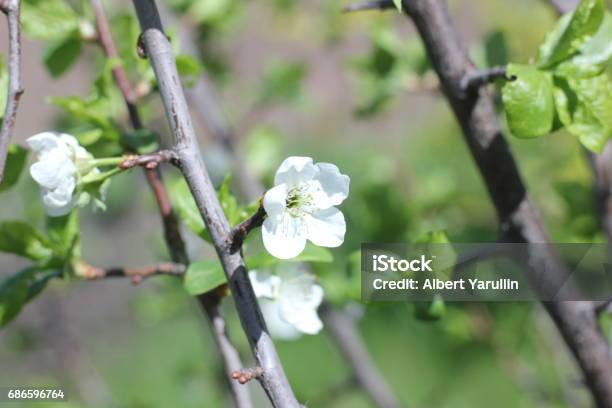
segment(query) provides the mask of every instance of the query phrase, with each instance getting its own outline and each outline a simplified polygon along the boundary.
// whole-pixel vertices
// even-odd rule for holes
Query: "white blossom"
[[[98,168],[88,168],[87,163],[94,157],[82,147],[74,137],[68,134],[52,132],[43,132],[27,138],[27,143],[36,154],[36,161],[30,168],[30,173],[33,179],[40,185],[43,204],[48,215],[53,216],[62,216],[68,214],[74,206],[90,199],[87,193],[78,193],[78,185],[81,171],[89,173],[99,173]]]
[[[314,163],[310,157],[288,157],[281,165],[276,173],[274,182],[275,186],[266,192],[263,203],[267,216],[262,229],[263,242],[267,250],[274,256],[281,259],[287,259],[295,257],[303,251],[308,240],[317,245],[327,247],[338,247],[343,243],[346,227],[344,216],[335,206],[340,204],[348,197],[350,180],[348,176],[341,174],[337,166],[329,163]]]
[[[259,303],[268,328],[272,336],[282,339],[290,340],[298,337],[302,334],[316,334],[322,329],[323,325],[317,313],[317,309],[323,300],[323,288],[316,283],[316,276],[298,267],[285,271],[279,275],[273,275],[269,273],[256,270],[250,271],[249,275],[255,294],[259,299]]]

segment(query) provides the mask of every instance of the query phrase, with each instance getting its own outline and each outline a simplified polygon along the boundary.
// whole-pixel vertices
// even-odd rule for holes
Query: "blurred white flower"
[[[31,177],[41,186],[41,196],[47,214],[51,216],[62,216],[68,214],[75,205],[88,201],[90,196],[86,193],[78,193],[78,186],[81,176],[100,173],[97,168],[91,168],[87,163],[94,159],[92,155],[83,148],[73,136],[67,134],[52,132],[43,132],[30,137],[26,141],[31,148],[36,154],[36,161],[30,168]]]
[[[295,268],[285,271],[279,276],[256,270],[250,271],[249,275],[255,294],[259,299],[259,303],[268,328],[273,337],[288,340],[297,338],[302,334],[316,334],[322,329],[323,325],[317,314],[317,310],[323,299],[323,288],[316,283],[316,276],[296,266]]]
[[[276,173],[274,182],[275,186],[265,193],[263,204],[267,214],[262,230],[263,241],[266,248],[273,256],[282,259],[294,258],[303,251],[308,240],[317,245],[327,247],[338,247],[343,243],[346,227],[344,216],[335,206],[340,204],[348,197],[350,180],[348,176],[341,174],[337,166],[329,163],[314,163],[310,157],[288,157],[281,165]]]

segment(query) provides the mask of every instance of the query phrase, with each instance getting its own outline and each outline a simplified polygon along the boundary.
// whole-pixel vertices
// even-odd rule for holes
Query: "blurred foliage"
[[[537,407],[586,406],[584,389],[575,386],[572,362],[561,353],[555,334],[532,304],[384,304],[356,305],[360,298],[360,243],[369,242],[438,241],[444,236],[454,243],[496,240],[498,220],[452,116],[435,90],[437,85],[420,41],[401,14],[345,16],[338,12],[344,3],[337,0],[313,3],[279,0],[250,5],[233,0],[174,0],[167,2],[178,23],[194,28],[199,59],[184,55],[178,27],[168,27],[182,78],[188,86],[205,73],[220,90],[222,106],[240,131],[242,114],[252,105],[260,109],[254,125],[236,136],[245,165],[268,187],[283,157],[299,154],[334,163],[351,178],[351,194],[341,207],[348,224],[344,246],[328,250],[310,246],[298,261],[311,262],[329,302],[354,314],[375,362],[405,406],[474,407],[478,406]],[[591,173],[583,152],[570,133],[582,132],[585,124],[598,129],[599,109],[583,109],[589,101],[607,108],[607,102],[589,98],[608,87],[604,66],[609,48],[610,16],[584,18],[585,27],[574,26],[567,17],[556,26],[545,5],[529,0],[510,2],[481,0],[470,6],[461,1],[450,2],[459,27],[466,27],[470,53],[479,68],[501,65],[511,61],[527,61],[549,30],[536,64],[511,66],[509,73],[519,80],[505,83],[504,105],[510,129],[518,136],[533,136],[559,129],[554,138],[510,139],[525,180],[556,242],[601,242]],[[100,333],[84,332],[80,338],[103,384],[123,407],[222,406],[229,404],[210,334],[202,328],[201,314],[188,294],[201,293],[226,281],[207,241],[208,235],[184,183],[172,181],[171,198],[186,228],[198,237],[187,243],[194,262],[185,281],[157,278],[131,292],[130,305],[116,321],[99,319]],[[165,135],[154,76],[147,59],[138,58],[135,45],[141,31],[129,5],[108,6],[112,31],[118,46],[119,60],[106,61],[91,43],[92,19],[86,1],[23,0],[23,35],[43,43],[40,60],[52,77],[72,75],[77,68],[90,70],[93,80],[89,92],[78,94],[71,89],[49,100],[58,107],[56,128],[73,134],[98,157],[129,150],[148,152],[158,148],[158,136]],[[111,265],[121,256],[101,251],[111,240],[135,262],[168,257],[164,249],[142,253],[139,244],[162,247],[153,199],[146,193],[140,173],[116,178],[110,188],[107,214],[82,214],[82,238],[78,219],[68,217],[45,224],[35,188],[24,172],[25,150],[12,147],[6,181],[0,187],[3,205],[0,229],[0,251],[27,258],[27,266],[0,282],[0,321],[5,324],[55,276],[71,276],[72,263],[82,252]],[[300,401],[312,406],[357,408],[373,406],[362,391],[347,385],[352,375],[324,332],[292,342],[278,342],[279,353]],[[30,364],[28,354],[49,352],[46,334],[18,324],[19,318],[2,333],[3,340],[19,346],[0,349],[0,360],[16,369],[0,370],[0,383],[54,384],[61,374],[72,387],[89,378],[87,366],[70,375],[65,368],[48,369],[45,359]],[[112,79],[111,69],[122,63],[139,97],[140,114],[153,131],[129,131],[125,109]],[[258,204],[239,202],[226,180],[218,186],[218,196],[232,226],[253,214]],[[245,251],[248,267],[273,266],[276,261],[264,252],[258,233],[248,239]],[[229,330],[247,364],[250,351],[228,298],[222,311],[229,316]],[[89,406],[76,391],[73,400],[57,407]],[[584,66],[597,66],[597,76],[582,78]],[[246,63],[236,50],[256,46]],[[0,72],[0,88],[7,82],[4,64]],[[606,334],[611,337],[609,316],[603,316]],[[103,304],[110,286],[100,288]],[[369,119],[356,122],[350,116],[352,107],[357,117]],[[259,407],[265,399],[253,389]],[[303,113],[304,100],[315,107]],[[50,285],[64,296],[67,288]],[[342,93],[342,105],[330,95]],[[321,82],[322,71],[335,71]]]

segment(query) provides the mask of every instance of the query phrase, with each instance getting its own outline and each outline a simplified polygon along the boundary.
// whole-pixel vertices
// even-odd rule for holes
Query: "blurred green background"
[[[346,2],[335,0],[270,0],[262,2],[171,0],[163,18],[193,28],[204,63],[191,73],[196,78],[201,69],[214,80],[223,112],[237,131],[237,143],[248,168],[269,187],[274,170],[287,155],[303,155],[335,163],[351,178],[351,195],[341,207],[348,220],[346,244],[333,251],[337,262],[318,271],[331,301],[351,310],[377,365],[405,407],[544,407],[589,406],[588,396],[562,341],[540,306],[531,304],[451,304],[442,318],[432,321],[419,320],[413,304],[373,304],[366,307],[346,299],[345,259],[365,241],[398,242],[415,239],[426,232],[444,230],[452,242],[488,242],[497,238],[496,216],[452,115],[439,92],[411,23],[396,12],[344,15],[339,12]],[[66,388],[70,402],[47,404],[51,407],[222,407],[230,405],[209,331],[196,304],[174,279],[154,278],[134,287],[127,281],[55,282],[0,333],[0,386],[56,386]],[[592,173],[584,151],[574,136],[561,132],[533,140],[509,139],[523,174],[554,242],[603,242],[596,215]],[[111,186],[107,213],[82,212],[84,259],[98,266],[137,266],[167,259],[155,207],[140,171],[115,177]],[[457,0],[448,2],[456,25],[479,66],[528,61],[557,18],[546,2],[535,0]],[[311,407],[371,407],[370,399],[351,382],[351,374],[325,331],[318,335],[276,344],[299,401]],[[51,78],[40,62],[46,45],[26,38],[24,45],[26,91],[17,124],[17,142],[46,129],[70,130],[74,120],[46,101],[47,96],[85,95],[104,62],[95,46],[84,49],[77,63],[59,79]],[[43,221],[36,185],[24,174],[17,188],[3,195],[0,218]],[[206,165],[218,184],[230,169],[228,156],[196,120]],[[232,337],[246,362],[253,360],[230,301],[224,300]],[[147,123],[168,138],[156,93],[144,98]],[[116,30],[133,10],[126,3],[104,2]],[[214,255],[208,247],[191,235],[188,244],[191,257],[204,260]],[[0,253],[0,276],[8,275],[24,265],[19,259]],[[268,405],[257,383],[249,385],[258,407]],[[168,31],[181,50],[176,29]],[[164,169],[169,180],[177,176],[172,169]]]

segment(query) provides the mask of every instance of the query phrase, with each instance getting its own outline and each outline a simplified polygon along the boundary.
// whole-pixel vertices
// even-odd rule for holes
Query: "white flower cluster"
[[[267,216],[263,223],[262,234],[264,246],[273,256],[282,259],[289,259],[298,256],[304,249],[308,240],[314,244],[325,247],[338,247],[343,243],[346,230],[344,215],[335,207],[340,204],[348,197],[350,178],[340,172],[335,165],[328,163],[314,163],[310,157],[289,157],[283,161],[276,173],[273,187],[264,194],[263,203]],[[316,277],[298,264],[292,267],[286,266],[279,267],[279,274],[275,275],[261,271],[251,271],[249,275],[268,327],[274,337],[285,339],[294,339],[303,334],[317,334],[324,326],[316,312],[323,299],[323,288],[316,283]]]
[[[323,288],[316,283],[316,277],[298,266],[285,270],[279,275],[273,275],[269,273],[256,270],[250,271],[249,275],[255,294],[259,299],[259,303],[268,328],[273,336],[282,339],[289,340],[298,338],[302,334],[316,334],[322,329],[323,325],[317,314],[317,310],[323,299]]]
[[[94,159],[92,155],[83,148],[74,137],[68,134],[52,132],[43,132],[27,138],[27,143],[36,154],[36,161],[30,168],[30,173],[33,179],[40,185],[42,202],[48,215],[56,217],[68,214],[77,205],[85,205],[90,199],[90,195],[81,188],[80,184],[83,177],[90,175],[96,175],[101,172],[90,164]]]
[[[331,163],[314,163],[310,157],[288,157],[281,165],[276,173],[274,181],[275,186],[266,192],[262,203],[267,214],[262,231],[264,246],[272,255],[281,259],[294,258],[304,250],[307,239],[316,245],[326,247],[338,247],[343,243],[346,227],[344,216],[335,206],[339,205],[348,197],[350,177],[340,173],[339,169]]]

